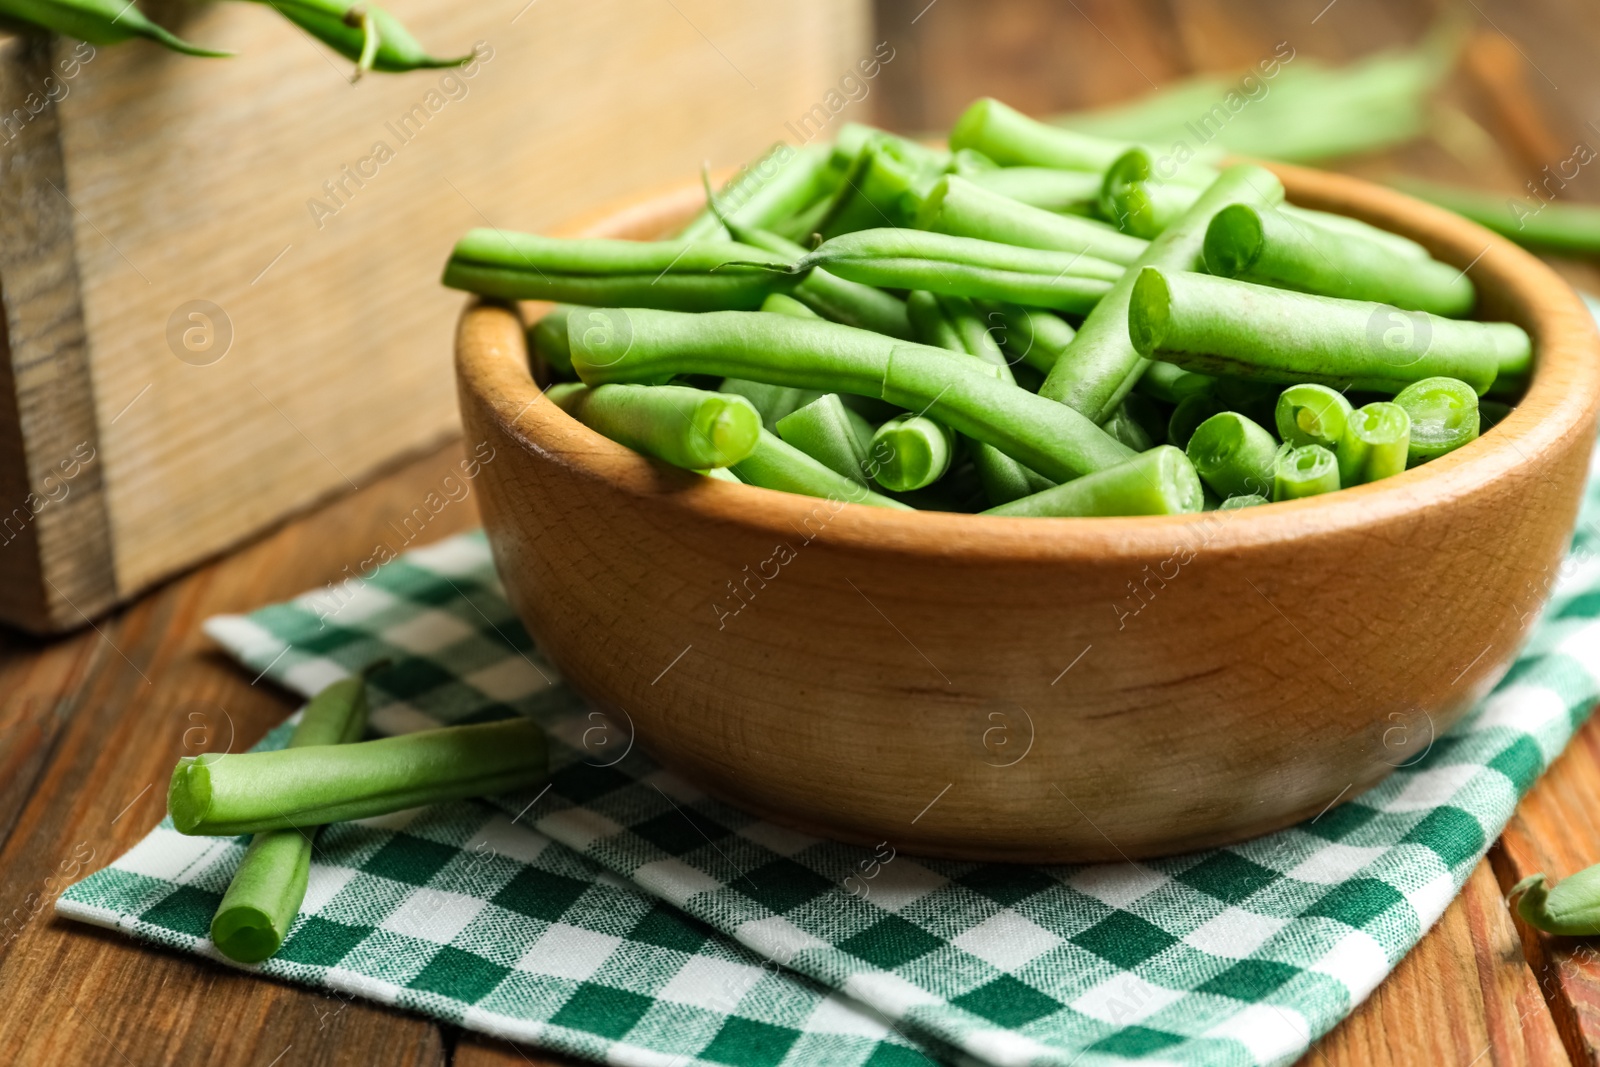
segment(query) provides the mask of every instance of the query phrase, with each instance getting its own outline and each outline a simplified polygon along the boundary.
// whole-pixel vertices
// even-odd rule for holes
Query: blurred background
[[[165,0],[144,10],[187,40],[238,53],[226,60],[179,55],[146,40],[96,46],[36,33],[0,38],[0,297],[5,310],[0,382],[0,621],[38,632],[69,631],[155,584],[459,435],[449,350],[462,297],[437,283],[452,241],[471,226],[540,232],[695,176],[703,162],[732,169],[776,143],[826,139],[851,120],[937,137],[974,97],[992,95],[1033,114],[1164,145],[1180,141],[1342,169],[1382,181],[1416,175],[1489,191],[1488,222],[1551,228],[1563,207],[1600,199],[1592,144],[1600,144],[1600,10],[1576,0],[1235,0],[526,0],[394,0],[386,6],[436,55],[475,57],[465,68],[352,76],[352,63],[264,4]],[[1566,264],[1569,278],[1594,282],[1583,264]]]

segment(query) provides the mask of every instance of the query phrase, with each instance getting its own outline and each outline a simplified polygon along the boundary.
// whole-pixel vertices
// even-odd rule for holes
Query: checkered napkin
[[[621,1064],[913,1064],[933,1059],[994,1064],[1262,1064],[1290,1062],[1362,1001],[1444,910],[1527,788],[1563,747],[1600,694],[1600,474],[1595,476],[1551,605],[1511,672],[1471,716],[1376,788],[1297,827],[1229,848],[1139,864],[1025,867],[933,861],[820,840],[769,824],[708,798],[626,746],[625,730],[582,705],[540,658],[506,603],[481,533],[408,554],[373,575],[244,616],[212,618],[206,630],[249,667],[304,695],[384,655],[396,662],[374,678],[373,728],[386,733],[521,713],[541,719],[552,736],[552,775],[547,789],[330,828],[319,840],[304,910],[281,954],[259,967],[269,975],[418,1010],[478,1030]],[[246,841],[182,838],[165,822],[124,858],[66,892],[61,913],[212,956],[205,928]]]

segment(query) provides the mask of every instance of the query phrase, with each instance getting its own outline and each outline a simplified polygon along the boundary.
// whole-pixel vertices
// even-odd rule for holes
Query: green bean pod
[[[1135,387],[1139,393],[1168,404],[1177,404],[1191,396],[1213,394],[1218,380],[1210,375],[1199,374],[1161,361],[1153,361],[1145,368]]]
[[[228,51],[208,49],[183,40],[150,19],[128,0],[0,0],[0,20],[36,26],[94,45],[110,45],[141,37],[154,41],[176,52],[199,57],[226,57],[234,54]]]
[[[853,232],[828,240],[791,266],[790,273],[802,273],[819,267],[833,274],[865,284],[896,289],[920,289],[938,293],[996,300],[1081,313],[1093,308],[1123,273],[1122,266],[1083,255],[1022,248],[992,242],[913,230],[884,228]]]
[[[552,386],[546,393],[548,398],[581,422],[605,436],[636,451],[691,470],[731,466],[745,458],[754,450],[763,420],[752,403],[741,396],[674,385],[652,386],[614,384],[591,387],[576,383]]]
[[[754,310],[774,290],[790,288],[797,280],[786,276],[787,259],[751,246],[722,241],[672,241],[644,242],[604,239],[563,239],[482,228],[471,230],[458,241],[442,275],[445,286],[506,299],[537,299],[599,307],[637,306],[689,311],[718,310]],[[767,269],[729,264],[769,264]]]
[[[1212,416],[1199,425],[1188,441],[1185,453],[1202,481],[1222,498],[1271,492],[1274,484],[1278,443],[1269,431],[1237,412],[1225,411]]]
[[[1323,385],[1299,384],[1286,389],[1279,395],[1275,410],[1275,426],[1284,442],[1297,446],[1316,444],[1333,450],[1344,436],[1346,425],[1352,413],[1352,406],[1342,393]]]
[[[1177,221],[1163,232],[1086,318],[1071,346],[1049,374],[1039,394],[1072,407],[1097,422],[1102,421],[1142,375],[1148,363],[1130,341],[1128,313],[1134,282],[1143,266],[1189,271],[1199,262],[1206,227],[1217,211],[1234,202],[1272,203],[1282,199],[1282,184],[1269,172],[1248,164],[1228,168]]]
[[[536,377],[543,381],[570,380],[576,375],[572,368],[567,326],[569,318],[574,312],[584,310],[576,305],[556,304],[536,321],[528,330],[529,351],[534,360]],[[541,367],[545,373],[538,373]]]
[[[1600,253],[1600,206],[1577,203],[1551,203],[1541,201],[1536,208],[1525,200],[1511,199],[1501,194],[1460,188],[1412,179],[1401,179],[1393,184],[1412,195],[1443,207],[1529,248],[1573,256],[1593,256]]]
[[[1471,311],[1476,299],[1473,284],[1462,271],[1433,259],[1400,258],[1384,245],[1353,234],[1336,232],[1247,204],[1234,204],[1217,213],[1208,227],[1203,250],[1208,273],[1309,293],[1346,299],[1373,301],[1444,316],[1462,316]]]
[[[1101,176],[1093,171],[1073,171],[1042,167],[1013,166],[980,173],[969,173],[964,175],[971,183],[1027,205],[1050,211],[1089,215],[1096,211],[1101,184]]]
[[[291,929],[307,887],[315,827],[304,831],[297,829],[276,830],[255,834],[210,923],[210,939],[222,954],[238,962],[256,963],[275,954]],[[352,743],[360,739],[365,728],[368,708],[366,677],[378,664],[359,674],[335,682],[324,688],[308,703],[288,742],[288,748]]]
[[[1507,896],[1507,903],[1514,903],[1519,916],[1532,927],[1556,935],[1585,937],[1600,933],[1600,865],[1586,868],[1568,876],[1551,888],[1544,873],[1534,874],[1517,883]]]
[[[840,182],[834,198],[821,217],[816,230],[826,238],[871,228],[909,225],[915,217],[923,197],[938,178],[948,159],[928,159],[925,148],[909,149],[903,139],[881,134],[873,137],[862,149]]]
[[[1399,392],[1393,402],[1410,417],[1410,433],[1407,466],[1415,466],[1448,453],[1476,439],[1480,431],[1478,397],[1468,383],[1448,376],[1439,376],[1415,382]]]
[[[732,377],[725,377],[719,387],[719,392],[743,397],[753,405],[760,417],[762,425],[767,429],[776,432],[776,424],[786,416],[818,399],[823,394],[816,390],[774,385]]]
[[[797,149],[785,142],[780,142],[753,163],[741,168],[716,194],[720,214],[738,227],[749,229],[769,229],[803,209],[831,191],[832,177],[829,166],[829,150],[823,145],[808,145]],[[677,234],[680,240],[724,239],[729,235],[722,218],[707,205]]]
[[[787,294],[781,293],[772,293],[765,298],[759,310],[764,312],[784,315],[797,318],[813,319],[822,318],[815,311],[802,302]]]
[[[1019,247],[1083,254],[1120,265],[1131,264],[1144,252],[1147,242],[1120,232],[1098,221],[1034,208],[951,174],[934,185],[924,200],[914,223],[918,228],[944,234],[998,242]]]
[[[1181,449],[1185,449],[1198,427],[1207,420],[1228,409],[1211,391],[1187,396],[1177,403],[1168,420],[1166,431],[1167,442]]]
[[[348,744],[324,745],[263,752],[205,754],[180,760],[169,783],[168,806],[176,830],[187,835],[221,836],[314,826],[380,815],[428,804],[509,791],[533,785],[546,775],[545,735],[532,720],[518,719],[446,728]]]
[[[1338,490],[1341,486],[1337,461],[1333,453],[1318,444],[1296,447],[1284,446],[1277,454],[1274,472],[1273,500],[1278,501],[1302,498]]]
[[[876,462],[874,478],[881,487],[892,492],[909,492],[929,486],[948,472],[955,448],[955,439],[947,428],[924,416],[904,414],[885,422],[874,432],[868,452]]]
[[[858,414],[845,407],[838,394],[828,393],[776,421],[776,432],[781,439],[837,473],[865,487],[868,480],[863,470],[873,437],[872,427]]]
[[[274,10],[345,57],[357,63],[357,75],[368,70],[394,72],[459,66],[472,59],[472,55],[449,58],[436,58],[427,53],[399,20],[383,9],[360,0],[258,0]]]
[[[1488,389],[1502,369],[1528,365],[1532,350],[1528,335],[1514,324],[1459,321],[1374,303],[1317,296],[1187,272],[1169,272],[1147,267],[1142,270],[1134,286],[1129,314],[1129,334],[1136,351],[1195,371],[1290,384],[1306,382],[1393,394],[1413,382],[1438,375],[1460,378],[1480,393]]]
[[[1182,452],[1170,446],[1157,446],[1122,463],[990,509],[982,514],[1003,516],[1066,517],[1165,515],[1193,513],[1202,510],[1203,491],[1194,469]]]
[[[786,443],[774,434],[762,430],[756,449],[751,455],[731,469],[746,484],[802,495],[896,510],[911,510],[908,506],[890,498],[873,492],[849,477],[838,473],[806,453]]]
[[[1128,142],[1087,135],[1039,122],[992,98],[976,100],[958,119],[948,136],[951,149],[971,148],[981,152],[1003,166],[1040,166],[1070,170],[1102,172],[1132,145]]]
[[[1374,402],[1354,411],[1348,416],[1344,432],[1335,449],[1339,467],[1341,488],[1377,481],[1406,470],[1409,456],[1411,421],[1405,409],[1391,402]]]

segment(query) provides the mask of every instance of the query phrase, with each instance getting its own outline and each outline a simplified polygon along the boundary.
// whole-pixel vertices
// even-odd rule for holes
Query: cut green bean
[[[725,392],[709,392],[684,386],[603,385],[594,387],[574,383],[552,386],[546,393],[550,400],[592,429],[629,448],[690,470],[732,466],[753,452],[763,420],[754,405],[744,397]]]
[[[1410,433],[1407,466],[1414,466],[1446,454],[1476,439],[1480,431],[1478,396],[1467,382],[1441,375],[1414,382],[1395,396],[1394,403],[1410,417]]]
[[[743,397],[753,405],[760,417],[762,426],[776,433],[776,424],[786,416],[812,402],[822,395],[820,391],[816,390],[774,385],[731,377],[725,377],[719,388],[719,392]]]
[[[862,417],[844,406],[838,394],[828,393],[776,421],[776,432],[784,442],[798,449],[830,469],[865,487],[867,483],[864,467],[874,432]]]
[[[1148,243],[1094,220],[1056,213],[1029,206],[987,189],[952,174],[938,181],[926,196],[915,220],[918,228],[949,235],[999,242],[1014,246],[1082,254],[1118,264],[1131,264],[1143,253]]]
[[[902,139],[877,134],[861,151],[841,181],[834,199],[822,217],[817,229],[826,239],[865,229],[911,225],[924,196],[943,170],[947,159],[930,160],[923,150],[909,150]]]
[[[1140,393],[1166,403],[1177,404],[1192,396],[1213,394],[1218,379],[1209,375],[1200,374],[1160,361],[1152,361],[1144,370],[1138,381],[1136,388]]]
[[[545,735],[533,721],[521,718],[476,725],[453,727],[348,744],[324,745],[264,752],[208,754],[180,759],[169,783],[168,807],[176,829],[186,835],[224,836],[308,827],[381,815],[419,806],[529,787],[546,776]]]
[[[1306,382],[1393,394],[1411,382],[1440,375],[1460,378],[1482,393],[1504,368],[1526,367],[1532,354],[1528,335],[1514,324],[1459,321],[1370,302],[1321,297],[1187,272],[1167,272],[1146,266],[1135,283],[1129,313],[1129,334],[1136,351],[1197,371],[1291,384]]]
[[[757,309],[768,294],[797,282],[783,270],[789,260],[748,245],[724,241],[669,241],[647,242],[593,238],[564,239],[475,228],[458,241],[442,276],[444,285],[496,298],[545,300],[594,306],[638,306],[690,311]],[[740,264],[765,264],[766,269]]]
[[[1101,186],[1101,175],[1092,171],[1072,171],[1053,168],[1016,166],[978,173],[970,173],[963,175],[974,184],[1027,205],[1051,211],[1087,215],[1095,211]]]
[[[976,301],[976,305],[991,333],[996,333],[1014,373],[1019,364],[1048,375],[1077,332],[1058,315],[1050,311],[997,301]]]
[[[1600,864],[1569,875],[1551,888],[1545,873],[1537,873],[1518,882],[1507,895],[1507,904],[1514,904],[1518,915],[1532,927],[1548,933],[1565,936],[1586,937],[1600,933]]]
[[[1222,511],[1228,511],[1270,503],[1269,497],[1259,494],[1244,494],[1227,498],[1220,503],[1217,510]]]
[[[898,289],[921,289],[937,293],[990,299],[1080,313],[1090,310],[1111,288],[1124,271],[1121,265],[1083,255],[1015,247],[995,242],[906,229],[883,228],[852,232],[830,239],[786,269],[790,274],[802,274],[819,267],[840,277],[869,285]]]
[[[1333,450],[1343,437],[1353,408],[1343,394],[1326,386],[1313,384],[1293,385],[1281,393],[1276,404],[1275,422],[1279,435],[1284,442],[1297,446],[1316,444]]]
[[[1341,488],[1377,481],[1402,472],[1407,468],[1410,444],[1411,419],[1404,409],[1391,402],[1374,402],[1354,411],[1348,416],[1344,432],[1335,449],[1339,467]]]
[[[223,955],[240,962],[255,963],[276,954],[294,922],[307,887],[311,852],[316,827],[307,830],[291,829],[267,831],[254,836],[210,923],[211,941]],[[287,744],[288,749],[350,743],[359,740],[365,728],[368,708],[366,678],[380,663],[361,673],[333,683],[321,690],[307,705]]]
[[[1063,517],[1159,515],[1187,514],[1202,510],[1203,490],[1192,465],[1180,450],[1169,446],[1157,446],[1122,463],[988,510],[983,514],[1004,516]]]
[[[1274,473],[1273,500],[1278,501],[1302,498],[1338,490],[1341,486],[1337,461],[1333,453],[1319,445],[1308,445],[1297,447],[1284,447],[1278,452]]]
[[[1135,280],[1141,267],[1161,267],[1174,270],[1190,270],[1200,261],[1205,230],[1215,213],[1233,202],[1272,203],[1282,199],[1282,184],[1269,172],[1248,164],[1228,168],[1177,221],[1164,231],[1091,312],[1061,360],[1053,367],[1039,394],[1072,407],[1096,422],[1102,421],[1142,375],[1148,363],[1130,342],[1128,310]]]
[[[874,433],[869,451],[876,463],[875,480],[883,488],[892,492],[908,492],[926,487],[941,478],[949,468],[956,442],[948,429],[924,416],[905,414],[885,422]]]
[[[1202,423],[1225,410],[1223,403],[1211,392],[1188,395],[1176,405],[1169,418],[1166,430],[1167,443],[1185,450],[1194,433]]]
[[[908,506],[886,496],[873,492],[850,478],[835,471],[771,433],[762,430],[757,447],[749,457],[731,469],[746,484],[802,495],[896,510],[911,510]],[[869,455],[868,472],[875,470]]]
[[[792,296],[781,293],[772,293],[767,296],[759,310],[765,312],[786,315],[792,317],[814,319],[821,317],[814,310]]]
[[[1042,166],[1070,170],[1102,172],[1131,146],[1128,142],[1087,135],[1041,123],[992,98],[983,98],[973,103],[959,118],[950,132],[949,143],[952,149],[971,148],[981,152],[1003,166]]]
[[[542,381],[570,380],[575,377],[571,362],[567,323],[571,314],[582,309],[574,305],[555,304],[547,313],[540,317],[528,331],[529,351],[534,360],[536,377]]]
[[[1354,235],[1335,232],[1246,204],[1233,204],[1219,212],[1208,226],[1204,247],[1205,266],[1211,274],[1327,296],[1384,303],[1443,316],[1462,316],[1471,311],[1475,301],[1475,288],[1462,271],[1433,259],[1399,258],[1381,244]]]
[[[1186,445],[1185,453],[1202,481],[1222,498],[1271,492],[1274,482],[1278,443],[1269,431],[1237,412],[1227,411],[1212,416],[1199,425]]]

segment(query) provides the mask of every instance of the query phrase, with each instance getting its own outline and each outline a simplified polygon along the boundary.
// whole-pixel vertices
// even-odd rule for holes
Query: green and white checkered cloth
[[[995,1064],[1275,1064],[1290,1062],[1358,1005],[1443,911],[1531,784],[1564,746],[1600,695],[1600,477],[1592,479],[1572,551],[1530,645],[1475,713],[1376,788],[1297,827],[1229,848],[1140,864],[1022,867],[925,860],[821,840],[764,822],[706,797],[635,750],[618,760],[626,731],[584,707],[539,657],[505,600],[481,533],[409,553],[371,576],[248,615],[212,618],[206,630],[249,667],[304,695],[385,655],[396,663],[374,677],[374,729],[391,732],[521,713],[541,719],[552,736],[552,779],[545,790],[333,827],[319,839],[304,911],[281,953],[258,968],[275,977],[411,1008],[469,1028],[617,1064],[858,1065],[885,1067],[933,1060]],[[58,903],[60,913],[214,957],[205,929],[246,840],[183,838],[165,822],[118,862],[71,888]]]

